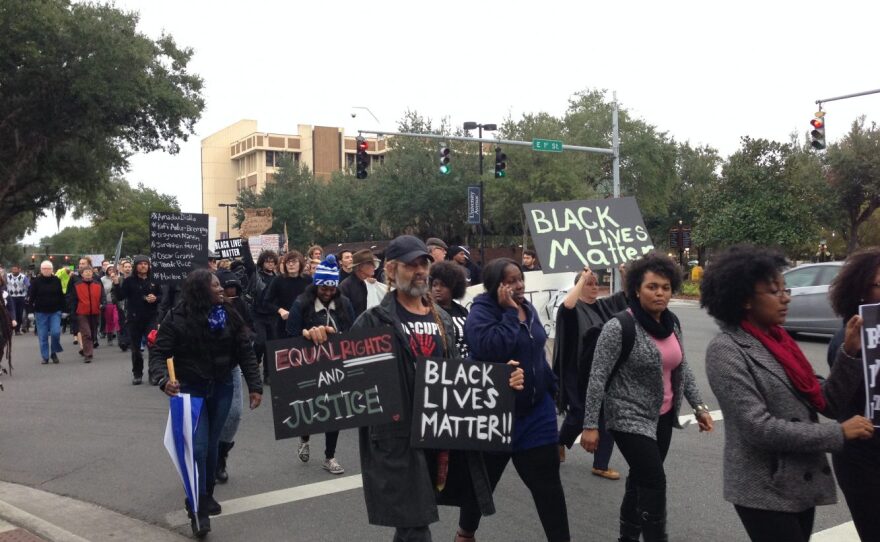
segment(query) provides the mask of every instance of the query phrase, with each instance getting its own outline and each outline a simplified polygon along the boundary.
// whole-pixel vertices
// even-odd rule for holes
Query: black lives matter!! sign
[[[403,418],[402,400],[396,348],[391,327],[368,329],[359,329],[330,336],[328,342],[318,345],[304,338],[293,338],[267,342],[271,385],[272,407],[276,440],[343,429],[394,422],[407,423]]]
[[[183,280],[191,270],[207,266],[209,249],[208,244],[209,231],[207,214],[150,212],[150,237],[151,267],[153,279],[160,284],[175,283]]]
[[[876,428],[880,428],[880,304],[860,305],[859,312],[863,319],[862,336],[865,391],[866,395],[866,408],[865,417],[871,420]]]
[[[232,238],[230,239],[220,239],[215,241],[215,249],[221,259],[234,259],[242,257],[242,238]]]
[[[417,365],[411,433],[411,443],[413,447],[449,450],[510,451],[513,430],[514,392],[508,385],[513,368],[509,365],[458,359],[419,358]]]
[[[524,207],[533,242],[540,259],[544,273],[579,271],[585,266],[596,267],[613,267],[637,258],[655,248],[645,226],[635,198],[628,197],[597,200],[527,203]]]

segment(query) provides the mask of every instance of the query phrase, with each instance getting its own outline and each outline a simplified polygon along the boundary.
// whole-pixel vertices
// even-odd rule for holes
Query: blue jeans
[[[51,313],[35,313],[37,329],[41,354],[43,360],[48,360],[51,353],[61,353],[63,349],[60,342],[61,328],[61,311]],[[49,335],[51,334],[52,345],[51,352],[49,348]]]
[[[231,375],[224,380],[216,380],[193,383],[181,382],[180,391],[196,397],[202,397],[204,401],[194,439],[194,453],[199,475],[199,494],[213,494],[220,436],[228,415],[233,394],[233,385]]]

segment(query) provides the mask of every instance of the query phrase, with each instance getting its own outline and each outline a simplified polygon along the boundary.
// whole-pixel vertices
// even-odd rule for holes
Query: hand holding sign
[[[322,344],[327,342],[329,335],[336,333],[335,327],[327,326],[316,326],[310,329],[304,329],[302,333],[303,337],[311,341],[316,344]]]
[[[870,438],[873,436],[874,428],[871,421],[864,417],[859,415],[856,415],[842,423],[841,426],[846,440],[865,440]]]
[[[846,354],[851,357],[858,357],[862,348],[861,337],[863,321],[862,317],[858,315],[854,315],[846,324],[845,337],[843,347]]]
[[[514,360],[510,360],[507,364],[508,365],[516,368],[511,374],[509,381],[509,387],[517,391],[520,391],[524,389],[524,373],[523,369],[518,367],[520,362]]]

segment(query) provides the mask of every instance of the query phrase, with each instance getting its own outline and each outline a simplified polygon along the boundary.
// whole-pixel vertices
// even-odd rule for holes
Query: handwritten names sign
[[[452,450],[510,451],[513,427],[514,393],[509,384],[512,367],[502,364],[455,359],[419,358],[417,365],[411,438],[412,447]]]
[[[151,212],[149,225],[150,235],[151,268],[153,279],[160,284],[175,283],[181,281],[194,269],[207,266],[209,230],[207,214],[183,213]]]
[[[533,203],[523,204],[534,244],[545,273],[555,273],[580,270],[586,265],[593,267],[613,267],[638,258],[654,248],[635,199],[631,197],[595,200]]]
[[[328,342],[318,345],[303,338],[292,338],[267,342],[267,350],[271,355],[269,366],[271,383],[272,407],[276,440],[343,429],[394,422],[407,423],[403,418],[403,404],[396,349],[392,327],[370,329],[359,329],[340,334],[331,335]]]

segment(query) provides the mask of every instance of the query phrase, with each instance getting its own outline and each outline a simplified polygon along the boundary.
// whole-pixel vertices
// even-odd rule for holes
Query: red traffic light
[[[811,124],[814,128],[819,129],[823,127],[824,127],[824,122],[823,120],[818,118],[814,118],[811,122]]]

